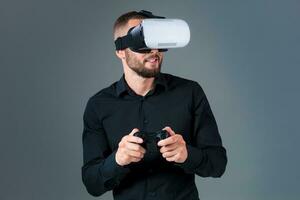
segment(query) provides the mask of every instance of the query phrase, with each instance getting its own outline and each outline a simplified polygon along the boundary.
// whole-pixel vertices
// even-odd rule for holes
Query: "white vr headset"
[[[120,37],[115,40],[116,50],[121,50],[129,48],[133,51],[141,53],[146,53],[151,51],[151,49],[157,49],[160,51],[166,51],[170,48],[177,48],[186,46],[189,42],[190,38],[190,30],[188,24],[184,20],[178,19],[166,19],[163,17],[155,16],[150,12],[142,10],[138,13],[146,17],[139,25],[131,28],[128,32],[126,36]]]

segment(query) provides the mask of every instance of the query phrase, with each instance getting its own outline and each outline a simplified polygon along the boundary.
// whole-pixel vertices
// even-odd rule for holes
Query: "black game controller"
[[[169,137],[169,135],[167,131],[165,130],[162,130],[154,132],[150,132],[140,131],[135,133],[132,135],[139,137],[143,139],[143,143],[141,145],[144,149],[145,147],[146,152],[141,162],[137,163],[134,163],[134,165],[140,166],[138,165],[143,164],[141,165],[144,169],[147,165],[147,167],[151,167],[152,165],[156,165],[157,162],[160,162],[160,160],[163,160],[161,153],[159,152],[159,148],[157,144],[159,141],[165,139]]]
[[[148,146],[146,144],[152,143],[156,143],[160,141],[161,140],[168,138],[169,136],[168,132],[165,130],[159,130],[161,131],[151,132],[146,132],[140,131],[133,134],[135,136],[139,137],[143,139],[143,143],[142,146],[144,147]]]

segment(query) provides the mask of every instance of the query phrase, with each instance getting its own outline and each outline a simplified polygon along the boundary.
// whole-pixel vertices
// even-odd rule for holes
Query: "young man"
[[[158,49],[152,49],[148,52],[140,53],[128,48],[122,50],[117,50],[116,55],[122,62],[124,73],[120,80],[103,89],[89,99],[84,114],[83,146],[84,158],[84,164],[82,168],[82,178],[88,192],[94,196],[98,196],[112,189],[114,198],[122,200],[131,199],[135,200],[144,199],[177,200],[185,199],[194,200],[199,199],[195,181],[195,174],[204,177],[219,177],[224,173],[227,162],[226,150],[222,145],[216,122],[207,99],[200,85],[196,82],[161,72],[161,66],[163,59],[163,53]],[[125,36],[130,28],[139,25],[146,16],[139,12],[132,11],[121,16],[116,21],[114,27],[114,39]],[[149,134],[160,130],[166,130],[170,137],[146,145],[142,138],[133,135],[139,131]]]

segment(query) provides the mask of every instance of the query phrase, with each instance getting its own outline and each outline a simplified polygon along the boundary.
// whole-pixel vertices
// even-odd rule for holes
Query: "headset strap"
[[[122,50],[132,45],[133,39],[132,41],[132,36],[129,34],[126,35],[122,37],[118,37],[115,41],[116,50]],[[166,18],[161,16],[156,16],[152,14],[152,12],[144,10],[142,10],[137,13],[147,18],[157,18],[161,19]],[[130,30],[127,32],[130,32],[131,28]]]

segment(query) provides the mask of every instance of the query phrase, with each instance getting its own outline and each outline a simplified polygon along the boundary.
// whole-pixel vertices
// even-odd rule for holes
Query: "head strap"
[[[131,34],[128,34],[122,37],[118,37],[115,41],[116,50],[122,50],[133,45],[134,42]],[[146,18],[156,18],[161,19],[166,18],[161,16],[156,16],[152,14],[152,12],[144,10],[142,10],[138,12],[138,14],[144,16]],[[133,27],[127,32],[129,33],[134,27]]]
[[[144,10],[142,10],[137,13],[147,18],[162,18],[160,19],[166,18],[161,16],[156,16],[152,14],[152,12]]]

